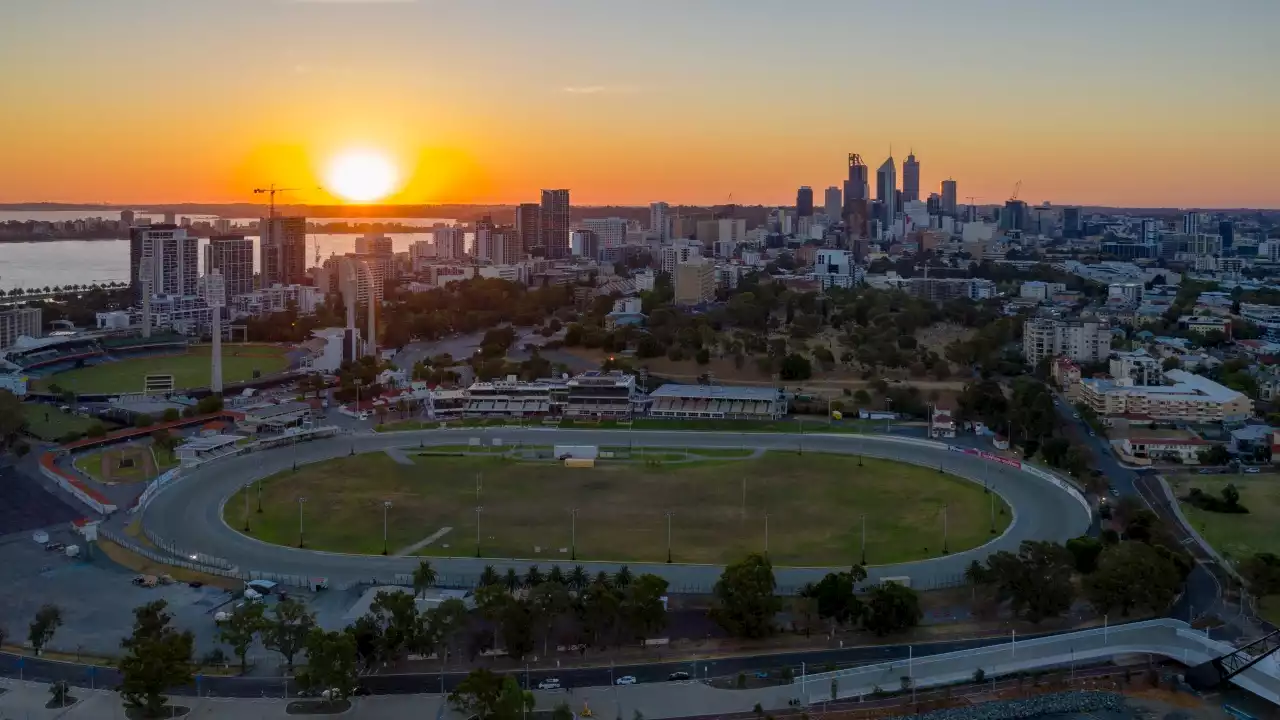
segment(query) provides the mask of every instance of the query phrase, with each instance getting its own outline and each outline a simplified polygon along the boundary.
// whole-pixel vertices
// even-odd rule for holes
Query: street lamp
[[[886,434],[891,433],[890,422],[890,418],[889,414],[891,409],[892,399],[888,397],[885,398],[886,408]]]
[[[392,505],[392,501],[383,501],[384,517],[384,546],[382,552],[384,556],[388,554],[388,512]]]
[[[483,506],[476,506],[475,510],[476,514],[476,552],[475,556],[478,558],[481,557],[481,514],[483,510]]]
[[[262,479],[258,478],[256,482],[257,488],[257,513],[261,514],[263,512],[262,505]]]
[[[942,510],[943,528],[944,534],[942,551],[944,555],[949,554],[948,541],[948,518],[947,514],[948,506],[944,503]]]
[[[769,550],[769,520],[770,514],[766,512],[764,515],[764,552],[767,557]]]
[[[244,494],[244,532],[250,532],[249,519],[249,494],[246,487]]]
[[[996,534],[994,503],[994,494],[988,493],[990,501],[990,534]]]
[[[672,563],[672,518],[675,512],[668,510],[665,514],[667,521],[667,563]]]
[[[575,508],[570,509],[571,519],[571,560],[576,560],[576,515],[579,509]]]
[[[299,536],[298,547],[300,548],[304,547],[303,511],[304,506],[307,501],[307,497],[298,496],[299,514]]]
[[[866,556],[866,514],[861,514],[861,540],[860,545],[861,555],[860,564],[865,566],[867,561]]]

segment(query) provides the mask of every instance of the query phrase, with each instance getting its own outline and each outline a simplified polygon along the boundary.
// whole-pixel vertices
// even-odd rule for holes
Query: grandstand
[[[779,419],[786,415],[787,404],[781,392],[774,388],[712,385],[688,385],[666,384],[650,393],[649,416],[655,418],[764,420]]]
[[[568,381],[567,403],[564,412],[565,417],[580,419],[614,419],[631,417],[633,410],[633,404],[637,401],[635,376],[617,371],[605,372],[590,371],[576,376]]]
[[[111,361],[123,356],[159,351],[171,351],[185,347],[188,340],[179,335],[161,333],[145,339],[135,332],[114,331],[58,334],[42,338],[20,337],[14,345],[3,352],[0,357],[7,365],[36,376],[46,376],[79,366]]]
[[[561,413],[567,400],[567,384],[562,381],[547,379],[530,382],[520,381],[510,375],[505,381],[475,382],[468,389],[468,399],[462,415],[468,418],[492,418],[541,416]]]

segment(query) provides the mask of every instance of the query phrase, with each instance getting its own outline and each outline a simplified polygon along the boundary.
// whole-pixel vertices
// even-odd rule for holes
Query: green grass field
[[[935,470],[893,462],[834,455],[773,453],[751,460],[715,459],[657,466],[634,463],[607,463],[592,469],[568,469],[559,464],[478,457],[414,457],[415,466],[403,466],[381,453],[341,458],[284,472],[263,481],[263,514],[256,513],[255,491],[250,487],[248,520],[253,537],[290,546],[298,543],[299,496],[308,498],[303,509],[307,548],[376,554],[382,551],[383,501],[394,503],[388,515],[388,546],[392,553],[449,526],[450,532],[419,554],[468,556],[476,553],[476,506],[481,506],[481,555],[569,561],[571,508],[577,508],[576,543],[578,559],[661,562],[666,559],[667,510],[674,512],[671,525],[673,558],[676,562],[724,563],[765,547],[765,512],[769,514],[769,552],[778,565],[846,565],[859,560],[860,515],[867,515],[867,560],[874,565],[939,556],[943,545],[942,506],[948,505],[949,549],[954,553],[989,541],[989,501],[981,487]],[[225,520],[239,530],[245,523],[245,498],[241,492],[226,502]],[[997,532],[1007,526],[1010,514],[997,497]]]
[[[40,439],[48,441],[55,441],[70,432],[82,433],[95,423],[100,423],[108,430],[115,429],[116,425],[60,411],[57,405],[29,403],[23,405],[27,432]]]
[[[46,390],[52,385],[78,393],[94,394],[98,393],[141,392],[146,374],[173,374],[177,389],[207,387],[210,381],[211,351],[208,346],[196,346],[182,354],[128,358],[119,361],[70,370],[34,382],[37,390]],[[223,345],[223,379],[226,384],[252,379],[255,369],[264,376],[277,373],[287,368],[286,348],[266,345]]]

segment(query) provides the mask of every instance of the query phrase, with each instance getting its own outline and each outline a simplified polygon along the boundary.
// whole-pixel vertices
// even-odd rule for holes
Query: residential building
[[[825,190],[824,203],[824,211],[828,218],[828,222],[833,224],[841,221],[842,212],[842,193],[840,187],[836,186],[830,186]]]
[[[1205,377],[1183,370],[1171,370],[1164,373],[1165,384],[1153,386],[1136,386],[1127,378],[1111,380],[1095,379],[1082,379],[1080,400],[1090,406],[1097,414],[1105,416],[1131,414],[1147,416],[1155,420],[1197,423],[1241,422],[1253,415],[1252,401],[1244,394],[1221,385]]]
[[[1183,221],[1183,234],[1190,235],[1196,235],[1199,231],[1200,212],[1196,211],[1185,213]]]
[[[130,230],[131,280],[135,285],[135,304],[141,304],[143,274],[149,267],[149,273],[145,279],[149,283],[151,295],[194,295],[198,292],[199,266],[198,237],[188,234],[186,230],[172,225],[140,226]]]
[[[801,186],[797,192],[796,207],[797,216],[802,217],[811,217],[813,214],[813,192],[810,186]]]
[[[669,205],[664,202],[655,202],[650,204],[650,221],[649,228],[651,232],[655,234],[660,241],[665,241],[670,238]]]
[[[0,350],[6,349],[14,345],[18,337],[42,338],[42,309],[37,307],[25,307],[10,309],[0,310]]]
[[[1266,425],[1246,425],[1231,431],[1227,450],[1235,455],[1241,455],[1250,458],[1269,455],[1271,448],[1271,440],[1276,429]]]
[[[1187,430],[1137,430],[1131,429],[1129,435],[1121,441],[1121,449],[1124,455],[1134,458],[1150,460],[1171,460],[1184,464],[1198,464],[1200,452],[1209,448],[1214,444]]]
[[[329,259],[325,263],[327,267],[332,261],[338,271],[334,274],[335,290],[342,293],[345,302],[349,305],[353,302],[363,304],[371,300],[376,304],[380,304],[384,296],[384,266],[380,263],[374,262],[371,257],[349,254]]]
[[[1060,292],[1066,292],[1067,288],[1064,283],[1054,283],[1039,281],[1029,281],[1022,283],[1019,289],[1019,297],[1041,301],[1049,301],[1053,295]]]
[[[1100,362],[1107,358],[1110,352],[1110,330],[1106,324],[1090,320],[1063,320],[1051,318],[1032,318],[1024,322],[1023,353],[1027,362],[1035,366],[1044,359],[1062,356],[1075,362],[1084,364]]]
[[[1051,367],[1051,376],[1055,383],[1071,397],[1075,396],[1073,391],[1082,378],[1082,372],[1079,365],[1065,357],[1057,357]]]
[[[935,302],[942,302],[960,298],[979,300],[993,297],[997,291],[993,281],[976,278],[907,278],[905,290],[912,295]]]
[[[409,250],[410,266],[412,271],[416,273],[421,271],[428,265],[437,258],[437,249],[433,241],[422,240],[413,242],[410,246]]]
[[[542,233],[542,256],[551,259],[561,259],[569,256],[570,208],[570,191],[566,189],[558,189],[548,190],[544,189],[541,194],[540,217]]]
[[[356,254],[394,254],[392,239],[379,233],[367,233],[356,238],[355,243],[355,250]]]
[[[465,232],[462,226],[438,223],[433,226],[432,231],[437,257],[443,260],[464,260],[467,256],[465,242]]]
[[[533,254],[533,249],[542,245],[541,207],[537,203],[524,203],[517,207],[515,229],[519,242],[515,251],[516,255],[515,260],[520,261]]]
[[[323,301],[324,293],[321,288],[309,285],[294,285],[288,286],[274,285],[270,287],[228,297],[227,304],[237,316],[261,316],[266,314],[285,311],[292,305],[301,316],[314,314],[316,307]]]
[[[715,241],[739,244],[746,242],[746,220],[741,218],[722,218],[717,221],[717,229]]]
[[[306,217],[273,217],[260,220],[260,260],[261,286],[305,284],[307,264],[306,257]]]
[[[691,306],[703,304],[715,299],[715,265],[710,259],[699,257],[692,257],[687,260],[676,264],[673,278],[674,290],[674,301],[675,305]]]
[[[1109,362],[1109,372],[1113,378],[1127,378],[1136,386],[1160,385],[1162,381],[1162,361],[1152,356],[1144,349],[1130,352],[1118,351],[1112,353]]]
[[[1112,283],[1108,285],[1108,294],[1109,298],[1115,298],[1127,304],[1137,305],[1141,302],[1145,289],[1144,283]]]
[[[660,269],[662,273],[674,276],[676,266],[693,258],[701,257],[702,251],[702,244],[697,241],[678,240],[671,245],[663,246],[660,251]]]
[[[913,153],[910,152],[903,164],[902,193],[902,203],[920,201],[920,165]]]
[[[934,407],[931,413],[929,433],[930,437],[935,439],[944,438],[952,438],[956,437],[957,424],[950,410],[941,408]]]
[[[821,281],[823,290],[833,287],[851,288],[860,283],[865,275],[863,268],[858,267],[852,251],[827,248],[823,248],[816,251],[813,270],[815,277]]]
[[[1202,335],[1215,331],[1220,332],[1227,337],[1231,337],[1231,323],[1230,318],[1225,317],[1188,315],[1179,317],[1178,328]]]
[[[204,250],[204,270],[206,275],[216,269],[221,271],[224,281],[226,299],[254,291],[254,252],[253,241],[243,236],[212,236]]]

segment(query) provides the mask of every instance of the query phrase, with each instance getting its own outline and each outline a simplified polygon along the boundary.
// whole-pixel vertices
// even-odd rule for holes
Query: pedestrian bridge
[[[887,662],[801,677],[794,682],[802,686],[798,695],[810,704],[869,695],[877,690],[896,691],[903,687],[903,678],[909,678],[915,688],[945,685],[972,680],[980,668],[988,679],[1020,672],[1101,660],[1120,655],[1156,655],[1193,667],[1233,652],[1237,648],[1227,643],[1210,639],[1203,631],[1194,630],[1185,622],[1169,619],[1158,619],[1023,640],[1011,636],[1009,642],[981,648]],[[1272,654],[1232,678],[1230,682],[1280,706],[1280,665]]]

